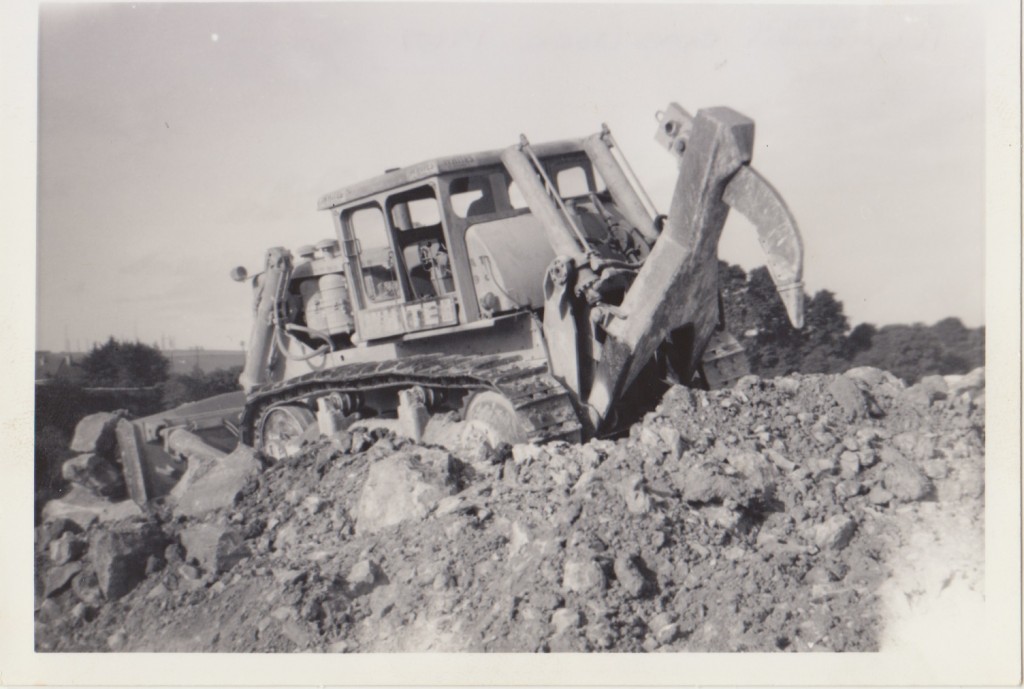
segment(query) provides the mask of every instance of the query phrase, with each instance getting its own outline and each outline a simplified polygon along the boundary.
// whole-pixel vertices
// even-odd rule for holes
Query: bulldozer
[[[333,222],[335,235],[311,246],[269,249],[258,273],[236,267],[231,276],[253,287],[253,321],[238,391],[133,421],[135,437],[122,439],[122,455],[135,501],[150,499],[146,467],[158,459],[244,443],[274,462],[297,453],[305,440],[359,423],[391,426],[417,441],[443,444],[577,441],[620,431],[671,383],[710,388],[725,386],[749,372],[741,344],[726,330],[717,279],[719,239],[730,208],[738,211],[754,225],[772,278],[795,328],[803,324],[802,240],[792,215],[775,189],[751,167],[755,122],[730,108],[713,107],[691,114],[674,102],[658,113],[655,141],[675,159],[679,172],[667,214],[659,215],[607,126],[583,138],[532,144],[525,136],[507,148],[440,158],[400,168],[323,195],[317,205]]]

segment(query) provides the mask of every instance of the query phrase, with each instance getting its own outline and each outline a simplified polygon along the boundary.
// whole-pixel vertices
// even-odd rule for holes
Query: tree
[[[873,324],[867,323],[863,323],[858,325],[852,330],[847,339],[848,354],[852,360],[859,353],[869,350],[872,346],[874,336],[877,334],[878,330]]]
[[[842,304],[831,291],[821,290],[805,303],[805,324],[800,334],[802,340],[800,356],[801,363],[800,370],[806,373],[833,373],[845,370],[849,364],[847,331],[849,326]]]
[[[859,324],[851,331],[842,302],[830,290],[821,290],[812,297],[804,295],[805,325],[800,331],[793,327],[767,269],[759,266],[748,274],[738,267],[719,261],[719,285],[726,327],[744,343],[752,372],[767,377],[787,374],[796,371],[807,373],[839,373],[855,365],[868,365],[887,370],[911,383],[928,374],[964,373],[984,364],[984,328],[967,329],[958,318],[946,318],[933,325],[887,325],[880,329],[871,324]]]
[[[106,343],[93,349],[82,359],[81,366],[85,375],[86,385],[94,387],[150,387],[167,380],[170,364],[167,358],[158,350],[148,345],[136,342],[122,342],[110,337]]]
[[[915,383],[922,375],[944,373],[942,364],[945,352],[941,341],[929,328],[921,324],[884,326],[873,336],[871,348],[858,354],[853,362],[857,365],[867,365],[887,370],[909,383]]]

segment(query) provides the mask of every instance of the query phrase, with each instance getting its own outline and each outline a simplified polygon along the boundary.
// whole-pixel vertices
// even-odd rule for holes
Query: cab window
[[[392,222],[396,230],[400,255],[414,300],[437,297],[454,291],[455,287],[442,224],[440,207],[435,189],[432,185],[424,185],[389,197],[387,204]]]
[[[452,180],[449,187],[449,194],[452,210],[458,218],[469,218],[494,213],[496,209],[495,201],[488,176],[483,175],[460,177]]]
[[[348,215],[346,220],[359,243],[363,285],[366,296],[370,302],[377,303],[391,301],[399,297],[399,288],[394,257],[389,238],[389,233],[381,208],[375,204],[352,210]]]

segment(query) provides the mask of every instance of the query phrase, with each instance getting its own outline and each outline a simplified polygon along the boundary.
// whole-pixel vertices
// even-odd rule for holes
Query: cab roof
[[[366,180],[336,190],[320,197],[318,201],[318,210],[326,210],[351,203],[382,192],[446,173],[475,169],[501,163],[502,148],[480,152],[435,158],[423,162],[389,171]],[[541,158],[583,151],[582,141],[569,139],[530,145],[536,155]]]

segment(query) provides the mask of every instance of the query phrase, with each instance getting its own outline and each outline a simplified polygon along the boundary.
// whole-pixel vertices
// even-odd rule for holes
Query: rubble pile
[[[189,467],[173,494],[131,514],[47,510],[36,534],[36,648],[41,651],[618,651],[877,651],[887,624],[881,592],[907,564],[899,558],[910,528],[937,511],[957,517],[981,546],[984,487],[984,377],[981,369],[966,376],[929,377],[910,388],[883,370],[860,368],[841,375],[796,375],[770,380],[747,376],[732,389],[708,392],[676,387],[624,437],[587,442],[474,448],[460,453],[413,443],[382,429],[351,429],[316,441],[294,458],[268,465],[243,447],[214,467]],[[956,564],[958,576],[974,589],[982,586],[981,555]]]

